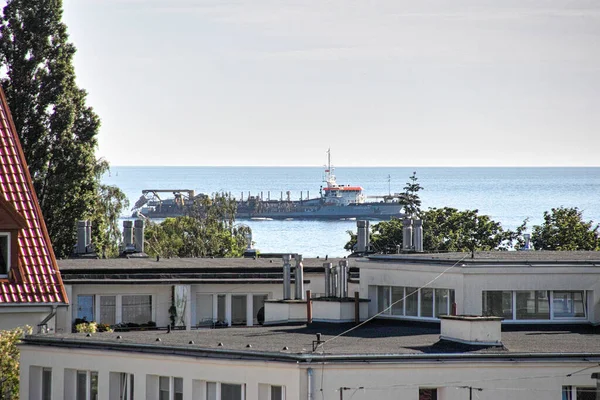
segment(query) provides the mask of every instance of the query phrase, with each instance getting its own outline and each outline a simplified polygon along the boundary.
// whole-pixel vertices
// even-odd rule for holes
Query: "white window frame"
[[[135,396],[134,387],[134,374],[132,373],[121,372],[118,376],[119,380],[118,385],[119,383],[119,399],[124,400],[133,400]],[[124,381],[126,383],[125,387],[121,386]],[[123,394],[123,389],[125,391]]]
[[[52,381],[53,379],[52,368],[48,367],[43,367],[41,371],[42,372],[41,379],[41,399],[43,400],[47,398],[52,400]],[[49,391],[48,397],[44,392],[44,383],[45,381],[48,385]],[[45,379],[44,380],[45,375],[45,372],[50,372],[50,379],[47,383]]]
[[[93,400],[91,390],[92,392],[92,385],[91,380],[92,374],[96,374],[98,381],[98,387],[99,385],[99,375],[98,371],[84,370],[76,370],[75,373],[76,384],[75,387],[75,396],[74,396],[77,400],[81,400],[77,398],[77,393],[78,377],[80,373],[85,373],[86,377],[86,381],[85,386],[86,384],[85,393],[85,399],[80,399],[83,400]]]
[[[160,398],[160,382],[161,378],[168,378],[169,380],[169,389],[168,387],[169,393],[169,400],[174,400],[175,398],[175,379],[181,379],[182,385],[182,396],[184,396],[183,385],[183,378],[181,377],[167,376],[162,375],[158,376],[158,385],[157,387],[158,391],[157,396],[158,394],[158,398]]]
[[[11,268],[11,243],[12,245],[11,237],[11,233],[9,232],[0,232],[0,238],[2,238],[6,237],[7,246],[6,263],[6,273],[0,273],[0,278],[8,278]]]
[[[218,311],[218,302],[219,296],[225,296],[225,321],[229,325],[231,325],[232,313],[233,312],[232,301],[232,296],[246,296],[246,325],[249,326],[254,325],[254,320],[249,319],[250,316],[254,317],[254,316],[258,310],[254,310],[254,304],[253,302],[254,296],[266,296],[267,300],[273,297],[272,292],[201,292],[199,291],[195,293],[192,312],[193,312],[193,325],[196,326],[202,322],[207,322],[198,320],[198,314],[196,308],[198,296],[212,296],[212,322],[215,323],[219,320]]]
[[[286,387],[283,385],[273,385],[269,384],[268,397],[268,399],[266,400],[285,400],[286,398]],[[280,387],[282,391],[282,395],[281,399],[273,399],[272,396],[272,387]]]
[[[154,294],[146,293],[125,293],[121,294],[113,293],[100,293],[96,294],[88,293],[78,293],[77,296],[93,296],[94,303],[93,310],[93,322],[102,323],[97,320],[101,314],[100,313],[100,301],[103,296],[115,296],[115,325],[126,321],[122,321],[122,296],[150,296],[151,300],[151,315],[152,321],[156,321],[156,297]],[[75,315],[73,315],[73,323],[77,316],[77,308],[75,308]]]
[[[426,286],[433,291],[432,301],[433,303],[433,317],[425,317],[421,316],[421,287],[416,291],[417,311],[417,315],[406,316],[406,307],[408,295],[413,293],[412,291],[409,293],[406,286],[376,285],[375,295],[378,303],[379,295],[379,288],[386,287],[388,288],[388,304],[392,305],[393,299],[392,292],[392,288],[402,288],[403,296],[402,315],[396,315],[392,313],[393,305],[385,312],[380,315],[380,317],[394,319],[414,320],[433,321],[439,321],[440,319],[435,316],[437,312],[436,297],[436,290],[443,290],[447,291],[448,301],[446,312],[449,316],[452,306],[450,292],[455,289],[434,287]],[[383,306],[377,303],[377,311]],[[411,286],[411,288],[416,288],[415,286]]]

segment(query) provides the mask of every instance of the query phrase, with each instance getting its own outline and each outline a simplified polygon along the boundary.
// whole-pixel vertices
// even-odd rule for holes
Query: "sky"
[[[72,42],[76,45],[75,69],[79,85],[88,91],[88,102],[102,118],[98,154],[114,165],[209,165],[322,166],[326,160],[326,149],[331,148],[333,163],[344,166],[600,166],[600,1],[554,0],[146,0],[63,0],[64,16]]]

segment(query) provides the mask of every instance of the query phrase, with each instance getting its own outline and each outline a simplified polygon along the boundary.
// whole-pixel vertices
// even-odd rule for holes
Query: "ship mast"
[[[333,173],[333,169],[331,165],[331,154],[330,147],[327,151],[328,161],[325,172],[327,173],[326,180],[327,186],[330,187],[337,186],[336,181],[335,175]]]

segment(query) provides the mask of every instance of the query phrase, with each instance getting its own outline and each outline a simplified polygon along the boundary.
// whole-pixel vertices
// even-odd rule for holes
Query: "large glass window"
[[[221,295],[221,294],[217,296],[217,317],[218,321],[223,323],[226,322],[226,295]]]
[[[144,324],[152,320],[152,296],[148,295],[122,295],[122,322],[127,323],[131,323]]]
[[[77,295],[77,318],[86,320],[88,322],[94,321],[94,295]]]
[[[92,371],[77,371],[76,376],[76,400],[98,400],[98,372]]]
[[[390,312],[389,308],[390,304],[390,287],[388,286],[379,286],[378,289],[378,312],[382,312],[385,314],[389,314]]]
[[[213,313],[213,294],[196,294],[196,320],[197,326],[211,326],[214,320]]]
[[[119,400],[134,400],[134,375],[130,373],[119,373],[118,377],[119,391]]]
[[[450,313],[449,306],[449,289],[435,289],[435,316],[437,319],[441,315],[447,315]]]
[[[232,317],[232,325],[245,325],[247,321],[247,294],[241,295],[231,295]]]
[[[206,387],[206,400],[242,400],[244,391],[243,385],[239,384],[233,384],[214,382],[207,382]]]
[[[264,307],[264,302],[268,299],[268,295],[256,294],[252,296],[253,300],[253,324],[258,324],[259,322],[258,317],[258,313],[260,309]]]
[[[583,387],[567,386],[563,386],[562,396],[562,400],[596,400],[596,387]]]
[[[516,320],[535,320],[550,319],[549,295],[547,291],[516,291]]]
[[[100,323],[112,325],[116,324],[116,296],[112,295],[113,296],[100,296]]]
[[[420,291],[420,296],[421,310],[420,317],[426,317],[433,318],[433,306],[434,294],[433,296],[434,290],[431,288],[421,288]]]
[[[418,316],[418,287],[406,287],[406,307],[405,316]]]
[[[484,316],[491,316],[502,317],[506,319],[513,319],[512,295],[512,291],[484,291],[482,294],[482,312]]]
[[[43,368],[42,371],[42,380],[41,384],[42,390],[42,400],[51,400],[52,396],[52,372],[51,368]]]
[[[392,315],[400,315],[400,316],[404,315],[404,287],[392,287]]]
[[[273,384],[270,388],[270,400],[284,400],[284,394],[283,387],[281,386],[273,386]]]
[[[586,316],[585,309],[585,296],[584,291],[553,291],[553,314],[554,318],[581,318]]]
[[[159,376],[159,400],[183,400],[183,378],[163,376]]]

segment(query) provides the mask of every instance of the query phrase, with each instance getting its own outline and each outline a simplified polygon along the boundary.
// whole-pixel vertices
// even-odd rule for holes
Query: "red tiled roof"
[[[68,299],[63,284],[51,244],[24,156],[3,90],[0,87],[0,195],[25,220],[25,227],[20,230],[17,238],[19,250],[17,266],[11,265],[9,278],[0,279],[0,305],[6,304],[41,303],[67,303]]]

